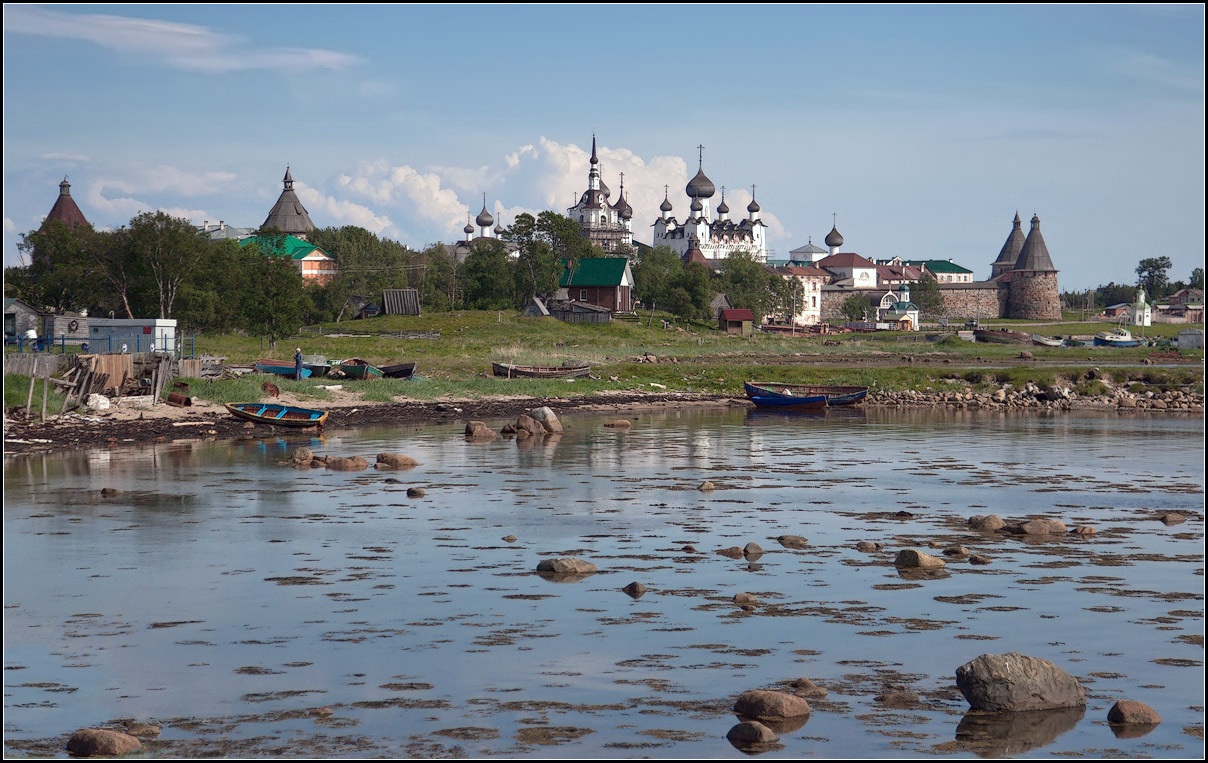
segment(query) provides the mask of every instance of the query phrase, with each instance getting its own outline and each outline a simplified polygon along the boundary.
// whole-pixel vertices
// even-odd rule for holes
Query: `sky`
[[[685,184],[701,168],[738,219],[755,193],[774,260],[837,229],[847,251],[872,259],[950,259],[985,280],[1019,213],[1026,233],[1035,214],[1065,292],[1135,282],[1141,259],[1168,256],[1171,280],[1186,280],[1205,260],[1204,5],[614,4],[354,5],[53,5],[5,4],[3,14],[3,238],[5,267],[21,263],[18,244],[49,213],[65,177],[84,216],[99,230],[118,229],[142,212],[161,211],[194,222],[255,228],[265,221],[289,167],[295,190],[317,227],[357,226],[416,249],[463,239],[466,222],[485,208],[506,227],[521,213],[566,212],[586,188],[593,135],[604,180],[616,198],[623,181],[637,241],[648,244],[665,195],[681,221],[689,215]]]

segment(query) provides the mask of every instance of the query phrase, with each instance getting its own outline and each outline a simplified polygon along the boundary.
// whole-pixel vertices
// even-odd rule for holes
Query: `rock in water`
[[[1086,690],[1076,679],[1047,660],[1011,652],[1000,655],[984,654],[958,668],[956,672],[957,686],[973,709],[994,712],[1012,712],[1086,706]]]

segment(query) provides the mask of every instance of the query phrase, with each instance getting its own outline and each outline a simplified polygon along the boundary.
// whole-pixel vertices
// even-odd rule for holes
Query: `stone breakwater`
[[[975,392],[970,388],[946,391],[895,391],[871,389],[866,399],[866,405],[889,407],[953,407],[971,409],[1034,409],[1058,411],[1077,410],[1161,411],[1204,414],[1204,394],[1179,390],[1132,392],[1121,387],[1099,395],[1080,395],[1070,387],[1042,386],[1030,383],[1020,388],[1004,387],[989,393]]]

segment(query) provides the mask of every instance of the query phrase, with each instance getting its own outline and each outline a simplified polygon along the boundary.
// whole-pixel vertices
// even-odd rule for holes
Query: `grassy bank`
[[[620,390],[639,390],[742,395],[742,380],[865,385],[892,390],[940,391],[960,386],[980,392],[1029,382],[1073,387],[1083,394],[1094,394],[1104,383],[1186,388],[1203,392],[1203,364],[1170,367],[1149,364],[1155,348],[1055,348],[974,343],[937,328],[908,333],[890,332],[797,336],[755,332],[750,338],[727,335],[711,324],[674,321],[667,315],[642,316],[640,320],[616,320],[604,325],[566,324],[551,318],[524,318],[513,312],[460,312],[417,316],[388,316],[306,329],[301,335],[279,341],[275,349],[260,337],[204,336],[182,338],[194,354],[222,357],[229,364],[247,364],[262,356],[291,360],[295,347],[333,359],[360,357],[379,365],[416,361],[416,378],[405,380],[344,381],[271,379],[282,391],[318,404],[332,397],[321,385],[338,383],[367,402],[386,402],[401,398],[421,400],[476,399],[512,395],[552,398]],[[566,380],[500,379],[489,375],[492,360],[535,365],[557,365],[569,360],[592,364],[593,378]],[[268,377],[258,375],[212,382],[188,378],[192,395],[218,403],[262,399],[261,383]],[[1113,325],[1105,323],[995,321],[993,327],[1014,327],[1045,335],[1090,336]],[[28,378],[5,376],[5,406],[25,406]],[[1186,326],[1164,325],[1145,328],[1146,337],[1173,337]],[[1102,364],[1100,379],[1086,379],[1088,367]],[[1018,356],[1026,349],[1039,361],[1021,365]],[[1202,361],[1203,352],[1181,354]],[[48,410],[57,413],[59,404],[48,403]]]

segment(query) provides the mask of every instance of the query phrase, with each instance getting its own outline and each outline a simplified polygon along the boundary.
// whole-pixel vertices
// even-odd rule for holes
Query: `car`
[[[976,329],[980,327],[979,321],[975,319],[970,319],[965,322],[965,329]]]

